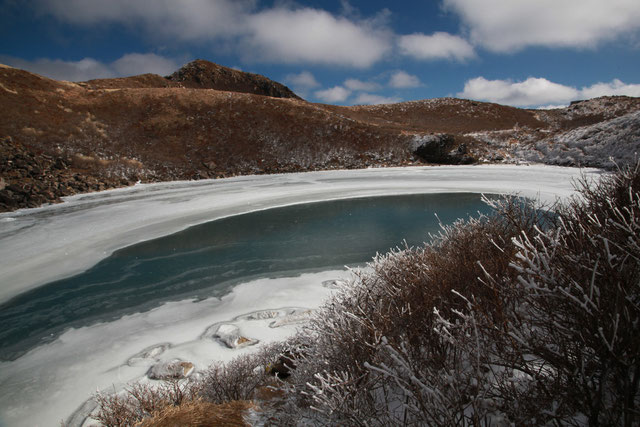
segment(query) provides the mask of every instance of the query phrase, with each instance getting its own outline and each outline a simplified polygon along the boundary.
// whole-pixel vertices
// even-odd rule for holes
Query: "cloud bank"
[[[515,82],[511,80],[488,80],[483,77],[477,77],[466,82],[463,91],[457,94],[460,97],[521,107],[552,106],[565,105],[574,100],[592,98],[601,96],[614,95],[640,96],[640,84],[627,84],[617,79],[607,83],[598,83],[580,89],[552,82],[544,78],[536,78],[532,77],[520,82]]]
[[[335,86],[328,89],[317,91],[315,92],[315,96],[323,101],[327,103],[340,103],[345,102],[350,95],[351,95],[352,91],[341,86]]]
[[[408,88],[414,88],[422,86],[422,83],[418,77],[414,75],[409,74],[401,70],[399,70],[394,72],[391,76],[389,80],[389,86],[393,88],[401,88],[399,89]]]
[[[205,41],[225,44],[234,47],[247,63],[254,61],[295,64],[300,63],[345,66],[359,68],[368,67],[381,60],[392,49],[393,35],[380,17],[365,19],[337,16],[323,10],[308,7],[302,8],[286,3],[269,8],[258,9],[256,0],[192,0],[180,2],[169,0],[143,1],[117,0],[36,0],[42,13],[49,14],[61,21],[80,26],[89,26],[99,24],[122,24],[135,31],[142,31],[146,37],[167,42]]]
[[[388,97],[376,94],[365,93],[361,93],[355,98],[354,105],[363,105],[386,104],[397,103],[402,101],[402,99],[398,97]]]
[[[292,85],[295,88],[306,89],[310,89],[315,88],[320,86],[320,83],[316,79],[314,75],[309,71],[303,71],[296,74],[290,74],[285,77],[285,82]]]
[[[378,83],[366,81],[361,80],[353,78],[349,78],[344,81],[344,86],[351,90],[356,91],[374,91],[379,89],[382,87]]]
[[[419,60],[439,60],[443,59],[447,60],[464,61],[469,59],[475,57],[474,47],[463,38],[443,32],[437,32],[431,35],[427,35],[420,33],[402,36],[398,38],[398,46],[402,54],[412,57]]]
[[[640,31],[640,3],[636,0],[532,0],[444,0],[445,8],[459,15],[473,42],[495,52],[515,52],[531,46],[559,48],[592,48],[603,42],[613,40],[627,33]]]
[[[94,79],[134,75],[148,73],[167,75],[178,69],[180,65],[172,59],[151,53],[145,54],[129,53],[110,63],[101,62],[91,58],[86,58],[76,61],[65,61],[57,59],[48,59],[44,58],[31,61],[6,56],[0,57],[0,61],[14,67],[27,70],[57,80],[82,81]]]
[[[249,30],[241,42],[245,49],[245,59],[252,60],[273,61],[279,63],[312,63],[330,65],[343,65],[361,68],[369,67],[380,60],[391,48],[390,40],[387,34],[365,24],[351,21],[343,17],[336,17],[325,11],[308,8],[293,10],[280,8],[262,12],[249,17]]]

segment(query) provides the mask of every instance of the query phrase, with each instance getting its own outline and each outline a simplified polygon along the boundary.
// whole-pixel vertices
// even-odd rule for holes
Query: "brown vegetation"
[[[221,404],[215,404],[199,400],[200,401],[191,401],[185,404],[178,406],[169,406],[156,413],[150,418],[144,420],[136,426],[141,427],[244,427],[249,425],[245,420],[245,415],[249,409],[253,409],[254,405],[250,402],[242,401],[234,401]]]

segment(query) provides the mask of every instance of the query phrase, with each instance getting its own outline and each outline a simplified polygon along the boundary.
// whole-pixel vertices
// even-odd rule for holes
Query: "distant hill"
[[[415,164],[536,161],[553,164],[611,166],[607,152],[622,161],[640,149],[638,122],[640,98],[608,97],[574,103],[569,108],[554,110],[530,110],[453,98],[424,100],[385,105],[344,107],[305,102],[284,86],[263,77],[198,60],[165,77],[152,74],[75,83],[54,80],[14,68],[0,65],[0,211],[60,200],[61,196],[148,181],[213,178],[236,175]]]
[[[179,87],[179,88],[210,89],[268,96],[272,97],[302,99],[287,87],[258,74],[248,73],[215,64],[211,62],[198,59],[187,64],[169,76],[165,77],[152,74],[146,74],[129,77],[109,79],[96,79],[78,84],[90,89],[158,88]]]

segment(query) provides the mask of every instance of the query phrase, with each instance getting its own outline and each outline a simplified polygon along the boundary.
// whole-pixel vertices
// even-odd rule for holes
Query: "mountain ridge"
[[[169,76],[163,77],[156,74],[145,74],[125,77],[106,79],[97,79],[77,83],[90,90],[109,89],[174,88],[210,89],[243,93],[249,93],[273,97],[302,99],[284,85],[259,74],[249,73],[226,67],[201,59],[197,59],[186,64]]]

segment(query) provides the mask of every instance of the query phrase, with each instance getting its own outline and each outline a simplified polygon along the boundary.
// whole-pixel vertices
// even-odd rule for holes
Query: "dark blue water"
[[[406,242],[410,245],[419,245],[426,241],[429,233],[439,231],[435,212],[443,223],[450,223],[458,218],[489,211],[477,194],[435,194],[368,198],[333,201],[285,207],[245,214],[202,224],[172,235],[138,244],[119,250],[84,273],[45,285],[23,294],[0,306],[0,359],[13,359],[28,350],[59,335],[65,329],[118,318],[123,315],[148,310],[168,301],[189,298],[202,298],[225,295],[235,284],[257,277],[281,277],[307,271],[316,271],[368,262],[378,252],[385,252]]]

